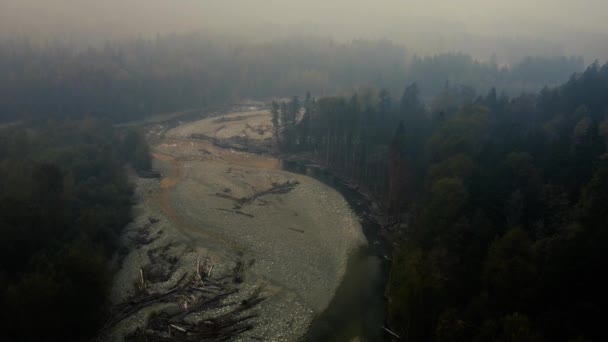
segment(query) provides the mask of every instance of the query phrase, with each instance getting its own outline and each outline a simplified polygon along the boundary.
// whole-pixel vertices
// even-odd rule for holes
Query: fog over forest
[[[524,55],[512,49],[525,49],[528,55],[583,55],[588,63],[603,57],[608,45],[608,23],[604,19],[608,4],[601,0],[482,1],[478,0],[445,1],[433,0],[381,0],[375,1],[359,0],[305,1],[283,0],[182,0],[176,1],[154,0],[110,0],[104,1],[84,0],[80,1],[62,0],[0,0],[0,36],[5,38],[15,36],[94,43],[128,37],[153,37],[158,34],[180,33],[203,30],[261,39],[277,38],[295,34],[316,35],[344,40],[359,38],[374,39],[384,38],[403,43],[420,54],[443,52],[464,52],[485,60],[495,53],[500,59],[509,62]]]
[[[228,341],[583,342],[606,341],[605,310],[608,305],[608,210],[608,0],[0,0],[0,331],[4,340],[57,342]]]

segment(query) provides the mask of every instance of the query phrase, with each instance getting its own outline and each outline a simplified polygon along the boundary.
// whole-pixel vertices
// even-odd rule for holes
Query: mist
[[[528,50],[527,55],[581,54],[588,60],[602,59],[605,52],[600,46],[608,40],[608,26],[603,14],[608,12],[608,4],[600,0],[569,1],[565,0],[542,0],[531,2],[522,0],[500,1],[464,0],[460,1],[416,0],[401,1],[395,0],[364,1],[360,0],[309,1],[305,2],[289,0],[182,0],[176,1],[154,0],[112,0],[102,1],[84,0],[80,1],[66,0],[0,0],[0,38],[25,37],[32,39],[93,43],[129,38],[148,38],[160,35],[202,31],[243,37],[249,39],[265,40],[294,35],[315,35],[346,41],[359,38],[372,39],[388,39],[402,43],[421,54],[451,51],[462,51],[483,59],[492,54],[505,55],[507,49],[500,49],[506,45],[519,45]]]
[[[602,276],[608,263],[608,53],[608,0],[0,0],[0,330],[6,341],[336,341],[603,341],[608,282]]]

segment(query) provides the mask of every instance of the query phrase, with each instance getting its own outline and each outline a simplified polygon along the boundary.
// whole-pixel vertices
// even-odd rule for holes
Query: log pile
[[[114,307],[110,318],[105,325],[98,340],[103,341],[108,339],[109,333],[117,324],[145,308],[151,308],[158,304],[165,303],[164,310],[152,312],[144,326],[125,336],[125,341],[220,341],[229,340],[253,328],[255,323],[254,318],[258,316],[250,310],[265,300],[258,289],[244,300],[234,299],[239,290],[230,280],[233,275],[214,278],[212,274],[214,267],[209,259],[202,262],[199,258],[194,274],[185,274],[177,281],[176,285],[165,291],[159,292],[150,292],[143,268],[135,285],[136,293],[132,298]]]
[[[268,195],[275,194],[286,194],[294,190],[299,183],[298,181],[288,181],[284,183],[273,183],[271,188],[252,194],[252,195],[240,198],[224,193],[217,193],[212,195],[222,198],[231,200],[235,203],[233,209],[235,211],[240,211],[243,207],[252,203],[262,197]]]
[[[236,204],[234,209],[236,210],[240,209],[246,205],[253,203],[257,199],[263,196],[273,194],[286,194],[290,192],[295,189],[295,187],[300,183],[297,181],[288,181],[284,183],[273,183],[271,188],[254,194],[250,196],[244,197],[238,200]]]
[[[252,145],[247,137],[235,137],[228,139],[220,139],[202,134],[191,134],[190,138],[196,140],[209,141],[215,146],[220,148],[232,150],[240,152],[252,153],[257,154],[264,154],[269,152],[268,149],[257,146]]]

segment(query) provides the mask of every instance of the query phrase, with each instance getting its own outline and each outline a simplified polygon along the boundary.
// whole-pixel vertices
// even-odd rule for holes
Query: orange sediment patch
[[[151,154],[153,158],[158,160],[168,162],[175,161],[175,157],[169,155],[157,153],[153,153]]]
[[[166,177],[161,180],[160,185],[162,189],[167,189],[175,186],[176,184],[177,186],[177,179],[173,177]]]
[[[166,154],[156,153],[152,153],[152,157],[157,160],[165,162],[169,162],[173,165],[176,175],[172,177],[165,177],[161,180],[160,185],[163,190],[171,188],[177,185],[179,177],[181,176],[181,163],[173,156]]]
[[[261,169],[274,170],[278,170],[281,168],[281,164],[279,160],[275,158],[247,153],[243,153],[224,151],[221,155],[223,160],[230,164],[234,165],[254,168]]]

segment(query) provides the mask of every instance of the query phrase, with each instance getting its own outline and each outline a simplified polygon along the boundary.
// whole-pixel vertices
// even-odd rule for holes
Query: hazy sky
[[[348,39],[357,38],[387,38],[399,40],[401,35],[430,31],[448,34],[456,32],[490,36],[495,35],[504,36],[558,38],[565,32],[583,31],[608,34],[608,0],[307,0],[75,0],[0,0],[0,35],[5,37],[16,34],[68,39],[113,39],[125,36],[152,36],[157,34],[198,30],[212,28],[217,31],[248,34],[256,32],[262,35],[302,32]]]

